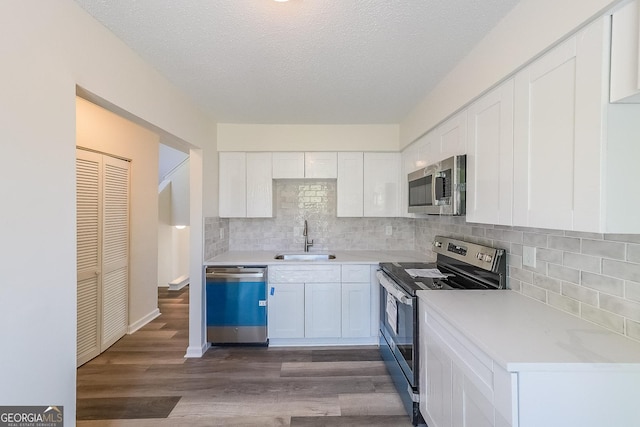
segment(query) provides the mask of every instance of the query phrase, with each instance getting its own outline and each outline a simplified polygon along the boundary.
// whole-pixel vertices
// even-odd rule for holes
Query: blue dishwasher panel
[[[227,283],[207,282],[206,287],[207,326],[259,326],[266,325],[267,317],[266,305],[260,306],[260,301],[266,301],[266,282],[231,282]]]
[[[222,267],[218,268],[206,268],[206,314],[207,340],[213,344],[221,345],[226,344],[239,344],[268,345],[267,332],[267,304],[266,268]]]

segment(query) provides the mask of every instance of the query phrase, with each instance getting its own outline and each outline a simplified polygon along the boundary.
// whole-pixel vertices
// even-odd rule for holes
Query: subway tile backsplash
[[[209,259],[228,251],[229,251],[229,220],[227,219],[214,217],[208,217],[204,219],[204,260]]]
[[[254,219],[233,218],[229,220],[230,241],[229,250],[262,250],[291,251],[304,250],[303,224],[306,219],[308,224],[308,238],[314,241],[311,251],[328,250],[405,250],[414,246],[414,227],[411,221],[403,218],[336,218],[336,180],[276,180],[274,186],[274,218]],[[386,235],[387,227],[391,227],[391,235]]]
[[[467,223],[464,217],[430,217],[415,220],[415,250],[430,253],[430,243],[435,235],[443,235],[502,248],[507,251],[508,267],[508,285],[511,289],[568,313],[578,316],[636,340],[640,341],[640,235],[585,233],[570,231],[538,229]],[[531,268],[522,264],[522,246],[537,247],[536,268]]]
[[[258,250],[291,251],[302,250],[304,239],[302,232],[304,219],[308,221],[309,238],[315,240],[312,250],[415,250],[425,253],[428,259],[435,259],[430,243],[437,234],[505,249],[507,253],[508,285],[510,289],[554,307],[640,341],[640,235],[584,233],[569,231],[468,223],[464,217],[388,218],[336,218],[336,182],[331,180],[276,180],[274,186],[274,217],[265,219],[231,219],[205,218],[205,259],[230,250]],[[522,262],[523,246],[536,247],[536,268],[524,266]],[[385,234],[389,226],[392,231],[391,237]]]

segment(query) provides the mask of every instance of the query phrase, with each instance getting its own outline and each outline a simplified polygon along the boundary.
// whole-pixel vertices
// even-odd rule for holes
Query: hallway
[[[110,426],[386,426],[411,426],[376,348],[371,347],[327,348],[276,348],[242,347],[212,348],[200,359],[184,359],[188,336],[188,287],[178,291],[169,291],[165,288],[159,288],[159,307],[162,315],[132,335],[127,335],[101,355],[79,368],[77,376],[77,419],[79,427]]]

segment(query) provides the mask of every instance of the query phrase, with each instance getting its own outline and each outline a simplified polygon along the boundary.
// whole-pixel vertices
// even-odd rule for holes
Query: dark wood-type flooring
[[[219,347],[209,349],[202,358],[184,358],[188,342],[188,286],[180,291],[159,290],[159,307],[162,315],[135,333],[124,337],[101,355],[79,368],[77,374],[77,425],[81,427],[106,426],[195,426],[340,426],[397,427],[411,425],[375,347],[301,348]]]

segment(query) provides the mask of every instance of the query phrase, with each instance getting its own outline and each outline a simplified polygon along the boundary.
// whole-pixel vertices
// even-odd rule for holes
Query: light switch
[[[523,249],[523,265],[529,267],[536,268],[536,247],[532,247],[524,246]]]
[[[391,225],[387,225],[385,228],[385,232],[386,236],[391,236],[393,233],[392,227]]]

